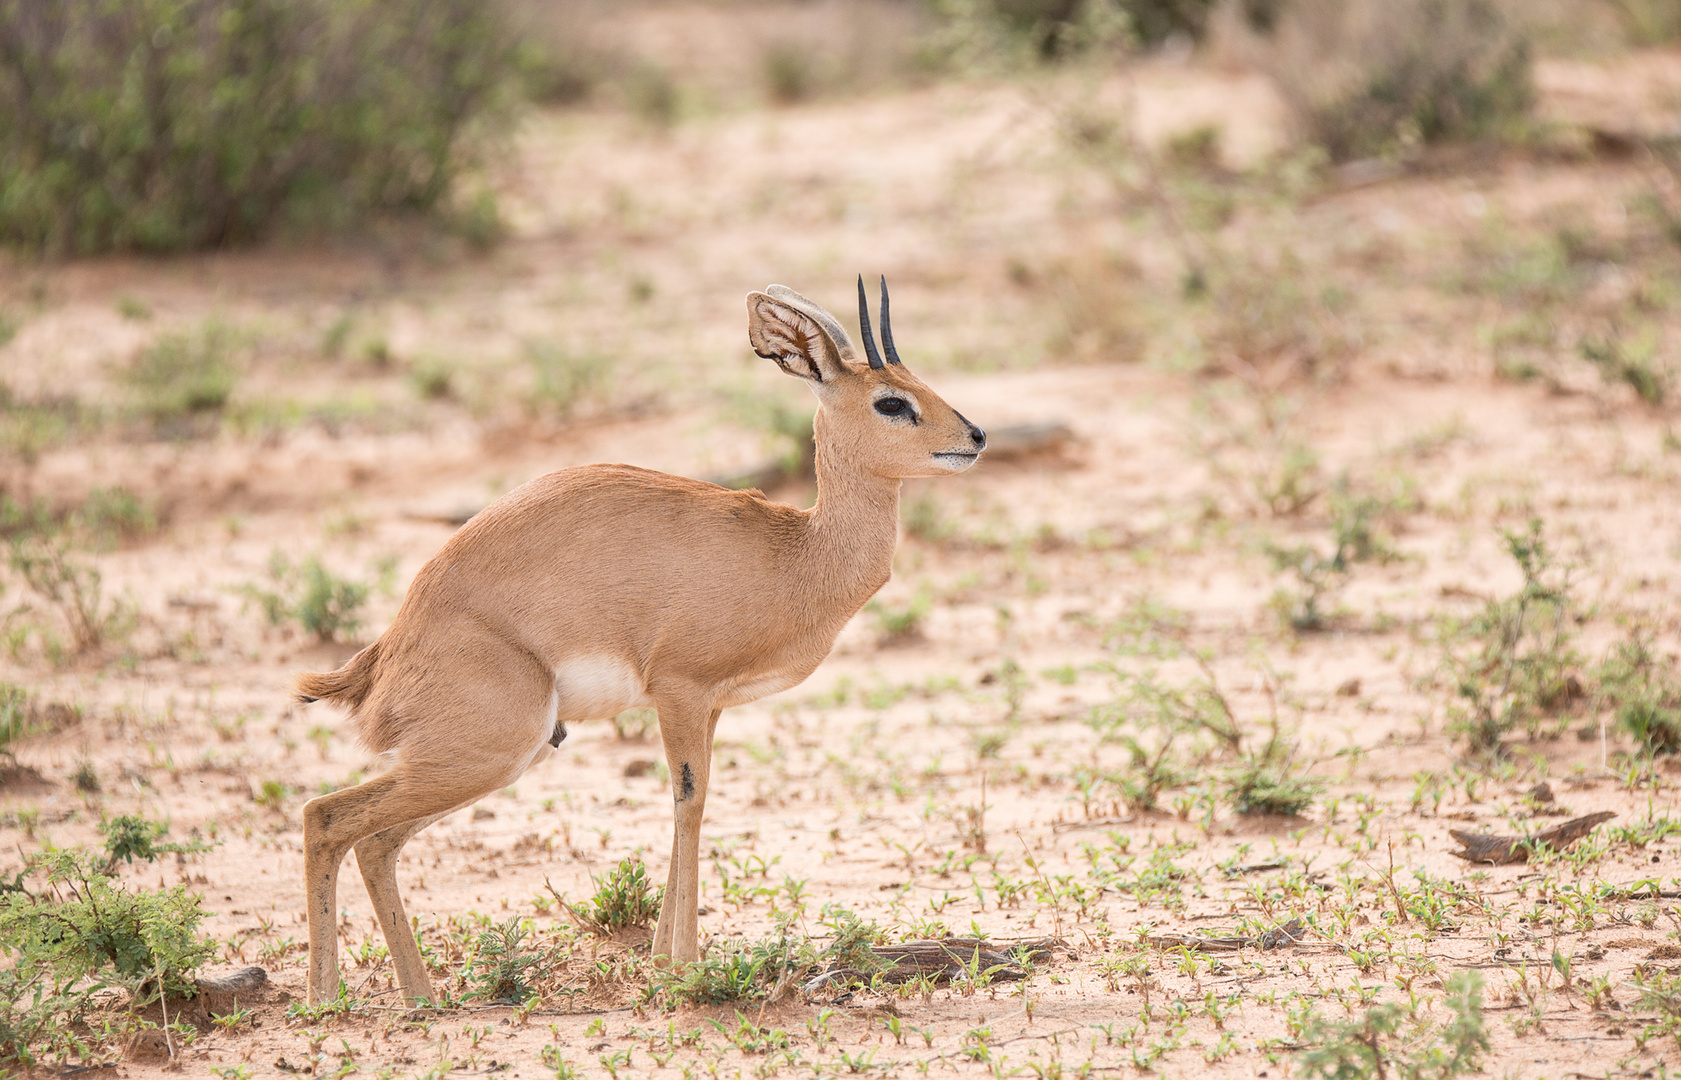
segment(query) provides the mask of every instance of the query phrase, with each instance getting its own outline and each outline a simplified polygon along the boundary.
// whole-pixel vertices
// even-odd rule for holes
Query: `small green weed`
[[[226,406],[239,381],[239,369],[234,359],[239,337],[228,325],[212,318],[192,332],[167,332],[139,352],[122,374],[138,410],[162,432],[170,434],[202,434],[205,428],[202,418],[212,418]]]
[[[15,535],[8,547],[8,566],[36,597],[55,612],[69,638],[68,653],[49,626],[27,619],[32,612],[27,604],[7,615],[9,646],[16,656],[32,638],[37,640],[43,652],[56,661],[99,652],[108,645],[124,642],[137,626],[137,612],[130,601],[106,598],[100,569],[78,558],[72,538],[62,531]]]
[[[132,864],[136,858],[148,863],[156,861],[163,854],[194,854],[212,850],[215,845],[196,839],[183,843],[174,842],[158,843],[169,831],[165,823],[151,821],[139,816],[121,815],[102,822],[98,829],[104,837],[107,857],[105,868],[107,872],[113,871],[119,862]]]
[[[1599,702],[1612,710],[1616,726],[1635,739],[1645,753],[1660,755],[1681,753],[1681,680],[1677,677],[1673,663],[1654,653],[1650,635],[1636,630],[1614,646],[1593,673]]]
[[[1583,357],[1595,364],[1605,382],[1629,386],[1641,401],[1652,406],[1661,406],[1671,397],[1676,373],[1662,362],[1658,355],[1659,336],[1655,329],[1635,337],[1617,336],[1584,338],[1579,345]]]
[[[1368,1077],[1392,1077],[1396,1080],[1449,1080],[1458,1075],[1479,1071],[1481,1057],[1489,1051],[1490,1041],[1482,1018],[1481,977],[1474,972],[1460,972],[1446,981],[1448,1020],[1436,1028],[1427,1015],[1410,1005],[1396,1003],[1375,1006],[1345,1021],[1326,1020],[1314,1014],[1305,1022],[1300,1040],[1310,1046],[1296,1055],[1301,1075],[1329,1080],[1357,1080]]]
[[[529,933],[526,922],[516,915],[502,923],[486,929],[480,934],[475,951],[468,963],[466,974],[469,984],[468,996],[495,1002],[518,1004],[530,998],[535,992],[531,980],[545,964],[542,956],[523,951],[522,947]]]
[[[866,604],[866,609],[876,620],[880,631],[879,641],[883,646],[900,644],[921,640],[924,621],[931,610],[933,597],[932,590],[925,585],[919,587],[908,602],[900,605],[893,605],[880,600],[873,599]]]
[[[1542,721],[1582,695],[1575,673],[1582,660],[1570,645],[1578,612],[1571,594],[1570,569],[1555,566],[1539,519],[1533,519],[1526,532],[1505,532],[1504,547],[1522,571],[1523,583],[1516,594],[1488,602],[1480,613],[1445,633],[1444,666],[1458,700],[1449,708],[1450,728],[1476,751],[1492,751],[1515,726],[1524,725],[1532,736],[1540,733]]]
[[[272,626],[294,622],[321,642],[341,640],[357,632],[362,624],[361,611],[374,588],[387,588],[395,572],[395,561],[389,557],[376,565],[376,581],[366,582],[339,577],[326,567],[318,555],[310,555],[295,567],[278,548],[271,553],[268,570],[273,587],[266,589],[248,583],[239,590],[249,603],[257,603]]]
[[[527,406],[534,415],[552,414],[563,420],[571,417],[583,403],[607,393],[615,368],[612,358],[603,354],[574,352],[553,341],[531,339],[524,342],[524,357],[531,371],[532,383],[526,398]]]
[[[557,898],[584,928],[601,936],[608,936],[622,929],[646,926],[658,918],[665,889],[653,887],[648,879],[646,866],[640,858],[627,858],[622,860],[602,878],[595,880],[596,893],[580,907],[569,904],[556,894]]]
[[[1387,517],[1416,504],[1409,494],[1387,498],[1352,492],[1346,478],[1334,487],[1329,498],[1331,514],[1331,552],[1327,556],[1317,545],[1307,544],[1286,547],[1269,543],[1264,548],[1276,572],[1294,575],[1294,587],[1279,589],[1270,602],[1282,621],[1293,630],[1305,632],[1326,629],[1335,613],[1325,608],[1346,584],[1356,564],[1371,561],[1383,563],[1396,557],[1389,540],[1380,529],[1380,523]]]

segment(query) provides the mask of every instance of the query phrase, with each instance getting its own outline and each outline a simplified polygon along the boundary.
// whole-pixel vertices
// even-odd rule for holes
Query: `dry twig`
[[[1591,833],[1598,825],[1615,817],[1614,812],[1602,811],[1565,822],[1540,832],[1531,838],[1485,834],[1478,835],[1461,830],[1449,830],[1449,835],[1464,848],[1452,853],[1466,861],[1501,865],[1527,862],[1532,851],[1543,844],[1558,852]]]

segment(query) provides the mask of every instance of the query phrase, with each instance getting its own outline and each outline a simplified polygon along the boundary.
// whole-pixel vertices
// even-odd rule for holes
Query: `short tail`
[[[320,700],[327,700],[353,711],[359,708],[372,690],[380,654],[380,642],[376,641],[360,651],[339,669],[326,673],[306,673],[299,676],[295,684],[295,697],[298,702],[306,704]]]

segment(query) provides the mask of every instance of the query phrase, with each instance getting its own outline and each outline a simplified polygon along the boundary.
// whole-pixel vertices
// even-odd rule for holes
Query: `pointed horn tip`
[[[886,354],[886,362],[891,365],[902,366],[902,361],[897,352],[893,341],[890,324],[889,303],[889,296],[884,274],[880,279],[880,308],[882,345]]]
[[[861,273],[858,278],[859,323],[869,367],[877,370],[883,369],[885,365],[881,355],[877,348],[870,321],[864,284]]]

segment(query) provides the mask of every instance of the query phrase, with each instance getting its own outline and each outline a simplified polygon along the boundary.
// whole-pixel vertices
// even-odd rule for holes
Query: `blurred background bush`
[[[544,107],[594,103],[627,108],[662,129],[691,112],[727,104],[751,84],[758,104],[778,104],[986,69],[1020,69],[1157,49],[1210,48],[1268,73],[1294,112],[1301,135],[1336,161],[1395,154],[1432,141],[1506,136],[1519,128],[1530,102],[1532,37],[1579,34],[1587,23],[1616,26],[1631,44],[1662,43],[1681,35],[1681,0],[999,0],[810,0],[806,3],[689,5],[684,40],[654,41],[637,15],[662,5],[616,5],[596,0],[0,0],[0,240],[34,253],[81,254],[113,250],[167,251],[245,243],[276,234],[341,233],[391,211],[439,216],[477,245],[492,242],[501,231],[490,184],[468,182],[526,102]]]
[[[343,229],[380,210],[437,208],[501,117],[512,43],[507,22],[493,4],[461,0],[0,0],[0,237],[32,249],[68,254],[123,249],[161,251],[251,241],[282,227]]]

